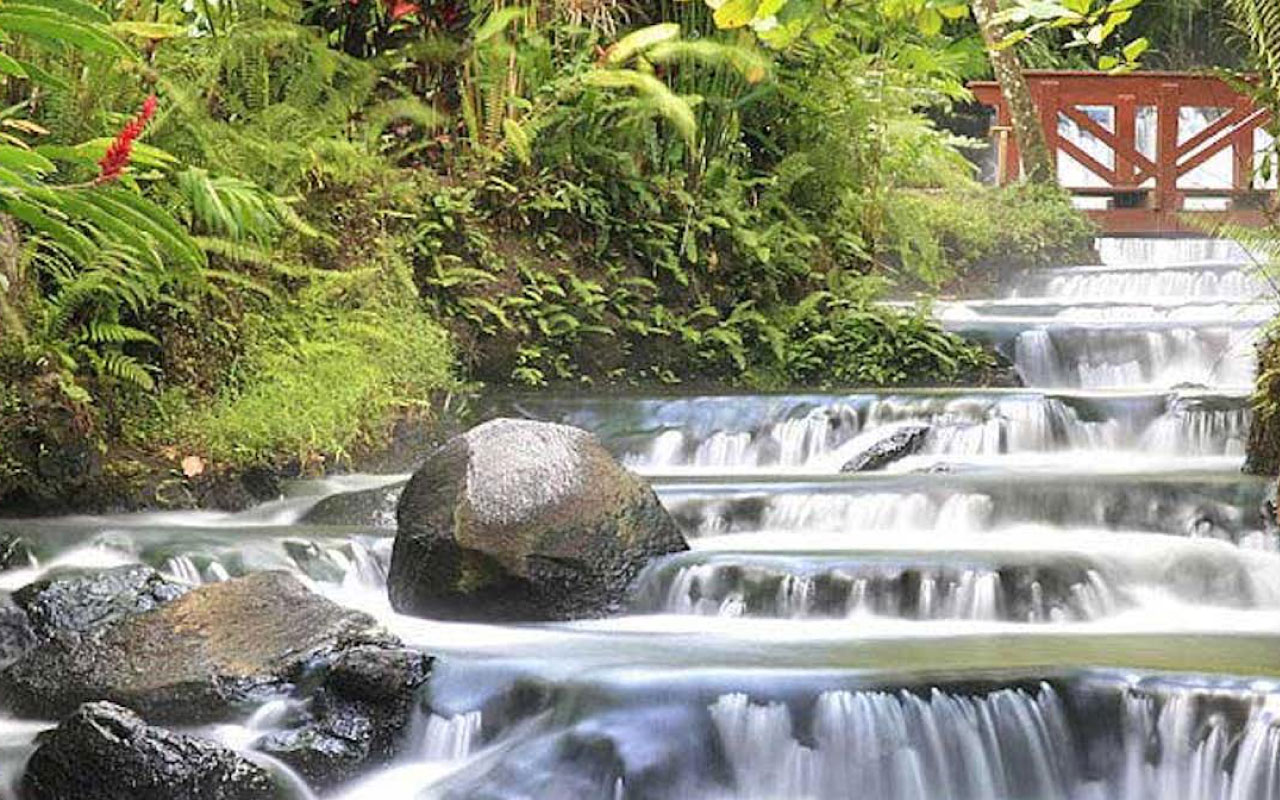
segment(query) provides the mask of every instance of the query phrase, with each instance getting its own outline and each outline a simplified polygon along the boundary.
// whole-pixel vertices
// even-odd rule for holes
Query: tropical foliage
[[[665,0],[645,7],[619,0],[546,0],[519,5],[499,0],[6,0],[0,7],[0,76],[9,102],[0,121],[0,497],[65,494],[66,484],[109,474],[123,456],[174,463],[192,453],[217,465],[348,456],[375,443],[398,414],[429,414],[435,398],[470,379],[515,384],[669,382],[779,386],[948,381],[986,370],[990,356],[938,328],[923,308],[881,303],[886,291],[933,291],[970,278],[1014,245],[1034,264],[1088,240],[1089,230],[1057,194],[983,191],[962,149],[973,144],[937,124],[967,98],[963,83],[986,66],[960,0],[835,3]]]

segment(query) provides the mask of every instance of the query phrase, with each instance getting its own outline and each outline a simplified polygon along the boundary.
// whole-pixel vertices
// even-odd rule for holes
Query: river
[[[391,494],[406,476],[349,476],[292,485],[287,497],[244,513],[185,512],[0,522],[34,540],[38,563],[0,576],[0,590],[13,590],[52,568],[144,562],[193,584],[270,568],[292,570],[332,600],[373,613],[404,640],[439,657],[401,761],[326,796],[345,800],[573,798],[689,800],[1280,800],[1280,538],[1262,511],[1270,482],[1241,474],[1257,331],[1275,312],[1275,298],[1233,244],[1193,240],[1102,240],[1100,266],[1042,270],[1021,275],[997,297],[939,303],[934,310],[949,328],[985,339],[1012,358],[1027,388],[908,390],[701,396],[534,395],[486,399],[483,414],[517,414],[595,430],[623,462],[652,481],[693,548],[654,565],[640,578],[626,616],[554,625],[475,625],[412,619],[391,612],[384,587],[393,527],[354,528],[305,522],[305,513],[328,493],[382,486]],[[841,474],[840,466],[890,429],[919,422],[930,426],[921,450],[875,473]],[[0,720],[0,775],[11,784],[44,721]],[[238,723],[201,731],[244,748],[290,713],[282,699]]]

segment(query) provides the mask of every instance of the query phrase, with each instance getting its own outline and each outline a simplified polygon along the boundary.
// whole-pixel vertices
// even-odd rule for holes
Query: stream
[[[35,544],[36,562],[0,575],[0,590],[11,591],[54,569],[144,563],[193,584],[270,569],[290,570],[328,598],[373,614],[404,641],[437,657],[400,761],[323,796],[345,800],[576,798],[678,800],[1280,800],[1280,536],[1262,511],[1272,482],[1242,474],[1257,331],[1276,313],[1274,293],[1256,278],[1246,253],[1219,240],[1100,240],[1101,265],[1026,272],[995,298],[939,302],[934,311],[949,329],[988,341],[1012,360],[1027,387],[697,396],[542,394],[486,398],[480,414],[533,417],[592,429],[627,466],[651,480],[693,548],[653,564],[635,585],[628,614],[609,619],[544,625],[465,625],[397,615],[385,597],[394,521],[366,528],[317,523],[307,511],[336,492],[384,487],[389,501],[407,475],[339,477],[291,485],[286,497],[243,513],[186,512],[0,521]],[[921,449],[879,471],[845,474],[839,468],[894,428],[929,425]],[[15,777],[47,721],[0,719],[0,797],[15,797]],[[195,729],[242,750],[288,715],[288,701],[277,699],[241,722]],[[316,796],[277,763],[298,798]]]

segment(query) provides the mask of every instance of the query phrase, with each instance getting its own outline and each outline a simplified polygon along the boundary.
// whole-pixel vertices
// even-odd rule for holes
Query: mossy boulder
[[[687,544],[649,485],[620,465],[591,433],[572,427],[525,420],[496,419],[453,438],[432,453],[403,490],[397,511],[398,527],[390,568],[389,591],[392,606],[404,613],[451,619],[535,621],[598,617],[617,610],[636,574],[654,558],[687,549]]]

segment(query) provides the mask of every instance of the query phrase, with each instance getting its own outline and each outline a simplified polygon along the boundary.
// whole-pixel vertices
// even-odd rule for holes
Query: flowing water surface
[[[548,798],[968,800],[1280,800],[1280,538],[1262,511],[1268,482],[1241,475],[1257,328],[1275,312],[1273,293],[1255,278],[1245,253],[1222,241],[1101,241],[1102,266],[1042,270],[1022,277],[1002,297],[938,304],[947,327],[988,341],[1012,359],[1027,388],[662,397],[535,396],[494,399],[489,411],[566,422],[596,431],[629,467],[650,477],[694,549],[655,564],[638,581],[628,614],[606,620],[554,625],[491,626],[413,619],[391,613],[384,591],[392,524],[364,529],[304,522],[305,512],[327,493],[385,485],[390,497],[404,476],[359,476],[297,485],[289,497],[244,514],[181,513],[0,523],[35,539],[39,563],[0,576],[0,590],[13,589],[51,568],[144,562],[194,584],[266,569],[289,569],[338,602],[371,611],[404,640],[440,657],[401,761],[330,795],[343,798]],[[888,433],[919,423],[930,426],[920,451],[875,473],[841,474],[840,466]],[[0,773],[11,778],[45,721],[0,721]],[[283,699],[240,723],[203,730],[243,749],[290,713]]]

